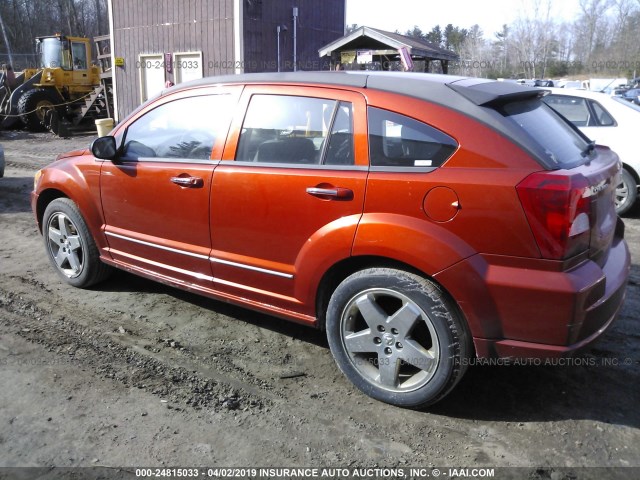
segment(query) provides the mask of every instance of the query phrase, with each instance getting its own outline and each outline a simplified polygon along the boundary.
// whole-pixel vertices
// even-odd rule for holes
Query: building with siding
[[[122,119],[140,104],[163,89],[168,81],[175,84],[202,77],[226,74],[271,71],[320,70],[329,68],[329,60],[318,59],[318,49],[344,35],[345,21],[345,0],[142,0],[134,2],[127,0],[108,0],[111,42],[111,62],[113,66],[114,102],[115,119]]]

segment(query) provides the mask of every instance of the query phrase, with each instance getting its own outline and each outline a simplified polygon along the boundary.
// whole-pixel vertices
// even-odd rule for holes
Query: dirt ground
[[[615,327],[590,350],[566,365],[526,366],[473,366],[449,398],[425,412],[398,409],[369,399],[352,387],[335,366],[323,333],[229,305],[189,294],[122,272],[89,291],[64,286],[49,264],[28,203],[34,171],[50,162],[57,153],[90,144],[91,135],[62,140],[49,134],[0,133],[7,160],[6,176],[0,180],[0,467],[94,466],[312,467],[528,467],[522,478],[582,478],[578,472],[553,476],[556,467],[640,467],[640,219],[637,213],[625,219],[628,242],[632,250],[634,265],[624,308]]]

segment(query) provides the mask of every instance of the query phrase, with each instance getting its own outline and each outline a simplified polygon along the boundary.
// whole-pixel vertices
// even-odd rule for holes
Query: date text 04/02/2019
[[[220,69],[223,70],[236,70],[236,69],[252,71],[271,71],[276,70],[278,66],[277,61],[259,61],[255,60],[247,61],[223,60],[209,61],[205,63],[197,59],[181,60],[175,60],[171,62],[166,62],[160,59],[144,59],[135,61],[135,68],[152,70],[159,69],[172,68],[178,70],[182,69],[186,70],[201,69],[204,65],[210,70]],[[326,70],[330,68],[330,63],[325,61],[308,61],[304,62],[296,62],[295,67],[299,70]],[[290,61],[282,61],[280,66],[281,70],[286,71],[294,70],[294,63]]]

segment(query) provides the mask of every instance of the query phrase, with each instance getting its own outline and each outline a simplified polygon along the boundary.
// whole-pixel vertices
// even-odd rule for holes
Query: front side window
[[[354,163],[353,148],[352,108],[350,103],[328,99],[280,95],[254,95],[251,99],[241,131],[236,157],[236,161],[306,165],[350,165]]]
[[[400,114],[381,109],[370,107],[368,111],[370,159],[372,166],[401,167],[437,167],[441,165],[454,153],[458,146],[457,142],[452,138],[439,130],[426,124]]]
[[[126,130],[123,151],[123,159],[134,160],[145,158],[209,159],[216,140],[220,135],[226,135],[231,118],[232,108],[230,95],[207,95],[180,99],[166,103],[150,111],[131,124]]]

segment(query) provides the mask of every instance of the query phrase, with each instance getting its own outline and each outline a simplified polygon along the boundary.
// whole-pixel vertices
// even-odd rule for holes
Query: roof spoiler
[[[516,83],[495,81],[471,78],[468,78],[448,83],[447,86],[473,103],[479,106],[495,107],[515,101],[540,98],[548,94],[548,91],[536,88],[524,86]]]

